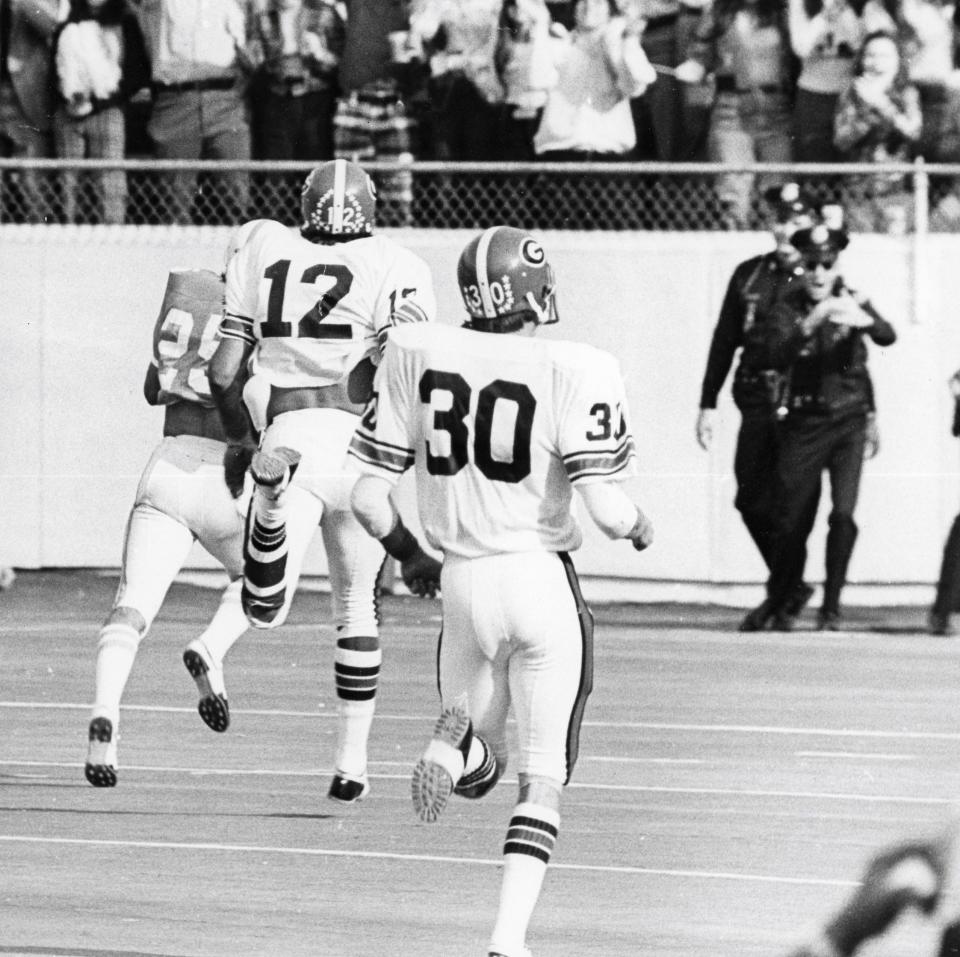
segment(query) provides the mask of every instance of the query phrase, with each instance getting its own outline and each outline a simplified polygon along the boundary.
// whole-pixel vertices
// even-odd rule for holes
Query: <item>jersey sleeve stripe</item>
[[[377,440],[365,433],[358,432],[352,437],[348,452],[360,461],[386,471],[401,474],[414,464],[414,451],[390,445]]]
[[[634,443],[631,438],[615,450],[600,452],[584,452],[572,453],[564,456],[563,462],[566,473],[571,482],[588,477],[593,477],[603,475],[611,475],[624,469],[636,453]]]
[[[255,336],[253,332],[253,321],[247,318],[226,313],[220,324],[219,330],[221,337],[238,339],[251,344],[255,343]]]
[[[391,315],[391,322],[395,325],[412,322],[424,322],[428,321],[426,313],[420,305],[412,301],[408,300],[401,303]]]

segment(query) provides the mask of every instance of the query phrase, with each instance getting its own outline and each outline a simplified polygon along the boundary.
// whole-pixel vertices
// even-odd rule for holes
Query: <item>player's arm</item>
[[[612,483],[594,483],[590,484],[579,484],[575,486],[593,521],[609,539],[628,539],[639,552],[653,543],[654,531],[652,523],[640,508],[636,506],[619,485]]]
[[[242,397],[246,376],[247,362],[253,347],[251,342],[224,334],[208,366],[208,379],[212,396],[220,417],[227,440],[227,447],[224,454],[224,478],[233,497],[238,498],[243,492],[244,477],[256,446],[248,413]]]
[[[404,387],[405,378],[403,364],[395,343],[388,343],[375,383],[374,393],[348,448],[349,461],[361,474],[352,491],[351,506],[356,518],[368,533],[379,540],[388,554],[399,562],[403,582],[414,594],[433,597],[439,590],[441,563],[424,551],[416,537],[404,524],[391,497],[391,490],[402,475],[414,462],[411,438],[408,432],[409,420],[408,391]]]
[[[645,549],[653,542],[653,528],[651,522],[622,489],[621,482],[636,475],[635,444],[629,425],[630,419],[624,385],[618,363],[612,355],[596,350],[584,354],[577,369],[571,369],[564,378],[560,400],[562,407],[559,423],[558,446],[567,477],[580,496],[595,523],[611,539],[630,539],[637,550]]]
[[[430,322],[436,320],[437,304],[432,275],[425,261],[406,250],[402,250],[385,279],[384,285],[375,308],[375,321],[378,349],[378,353],[374,361],[378,362],[384,351],[390,329],[407,323]]]
[[[434,597],[438,591],[441,567],[441,563],[425,552],[416,537],[404,524],[391,497],[392,482],[377,475],[364,475],[356,482],[351,497],[351,507],[358,521],[371,536],[379,540],[388,554],[400,563],[401,575],[406,586],[415,594],[421,597]]]
[[[160,405],[159,398],[160,388],[159,369],[155,362],[151,362],[148,366],[145,375],[143,386],[143,392],[146,402],[152,406]]]

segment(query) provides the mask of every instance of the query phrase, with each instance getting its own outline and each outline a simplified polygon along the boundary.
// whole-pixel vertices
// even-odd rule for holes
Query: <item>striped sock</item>
[[[498,914],[489,949],[506,953],[522,953],[528,925],[539,896],[547,866],[555,846],[560,821],[559,812],[544,806],[525,802],[516,805],[508,828],[504,849],[504,867]]]
[[[469,753],[466,758],[464,771],[454,789],[456,793],[469,799],[476,799],[484,796],[496,783],[500,775],[500,768],[495,756],[484,739],[474,733],[471,736]]]
[[[383,652],[378,647],[372,650],[356,650],[353,646],[359,639],[347,637],[338,639],[334,659],[335,686],[338,699],[339,723],[336,769],[345,773],[359,775],[366,771],[367,743],[375,709],[379,675]],[[364,637],[359,642],[370,644],[371,638]]]
[[[267,626],[274,622],[284,605],[286,596],[285,579],[288,549],[284,509],[275,507],[261,495],[256,494],[251,512],[244,551],[244,575],[242,591],[242,606],[251,623],[255,626]]]

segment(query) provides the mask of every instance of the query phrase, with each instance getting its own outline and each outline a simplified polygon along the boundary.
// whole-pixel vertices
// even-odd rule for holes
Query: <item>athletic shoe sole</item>
[[[264,490],[279,495],[286,487],[292,479],[300,460],[301,456],[299,452],[288,447],[281,446],[269,451],[258,451],[253,457],[250,468],[251,475],[256,483]]]
[[[196,683],[200,698],[198,705],[198,712],[205,723],[215,732],[226,732],[230,723],[229,706],[225,696],[214,691],[208,677],[209,667],[199,652],[188,648],[183,654],[183,663]]]
[[[113,724],[108,718],[98,717],[90,722],[88,734],[89,742],[87,761],[85,765],[85,777],[92,786],[100,788],[115,787],[117,783],[116,759],[111,755],[113,736]]]
[[[436,725],[432,741],[424,755],[414,768],[411,784],[411,794],[415,811],[420,820],[430,824],[435,821],[446,805],[456,783],[450,770],[434,758],[430,753],[444,748],[459,749],[472,728],[469,716],[463,708],[457,706],[443,711]]]

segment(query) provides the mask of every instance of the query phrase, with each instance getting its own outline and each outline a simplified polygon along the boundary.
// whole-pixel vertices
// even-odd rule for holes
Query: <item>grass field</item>
[[[0,955],[314,957],[483,957],[498,897],[501,846],[516,787],[512,773],[481,803],[455,799],[434,826],[417,822],[409,799],[409,775],[438,712],[433,663],[440,603],[399,596],[384,599],[382,690],[370,748],[372,793],[356,807],[342,807],[327,800],[335,725],[328,595],[300,593],[288,623],[272,632],[248,632],[226,660],[233,726],[222,736],[209,731],[196,714],[195,689],[180,660],[181,648],[205,626],[219,598],[214,590],[176,583],[140,655],[123,704],[118,788],[95,790],[82,777],[97,633],[116,586],[116,576],[89,571],[22,572],[12,590],[0,594],[1,720],[7,729],[0,752]],[[922,612],[915,608],[854,609],[852,633],[833,633],[739,634],[737,608],[661,605],[597,605],[596,688],[587,709],[579,765],[565,794],[559,843],[529,935],[535,957],[777,957],[814,928],[849,894],[870,854],[885,841],[936,832],[952,812],[960,783],[959,642],[922,634]],[[890,957],[922,955],[931,933],[911,916],[868,953]]]

